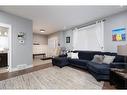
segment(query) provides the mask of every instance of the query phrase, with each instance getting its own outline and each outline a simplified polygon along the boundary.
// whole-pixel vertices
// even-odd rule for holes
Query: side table
[[[112,68],[110,71],[110,84],[112,85],[116,85],[114,86],[118,89],[127,89],[127,69],[120,69]]]

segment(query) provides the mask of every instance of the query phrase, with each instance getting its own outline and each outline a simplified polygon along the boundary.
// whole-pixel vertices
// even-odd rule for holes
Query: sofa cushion
[[[80,59],[78,57],[78,53],[71,53],[71,58],[74,59]]]
[[[79,51],[78,55],[79,57],[79,59],[86,60],[92,61],[91,60],[93,59],[94,55],[98,54],[100,52],[92,51]]]
[[[100,64],[93,62],[89,62],[87,65],[88,70],[89,70],[98,74],[109,74],[110,70],[110,65],[109,64],[105,64],[105,63]]]
[[[94,59],[93,57],[92,62],[101,63],[103,62],[104,58],[104,56],[102,55],[94,55]]]
[[[115,56],[115,58],[113,62],[124,62],[124,56],[118,55],[117,54],[117,53],[105,52],[102,54],[106,55]]]
[[[85,60],[77,59],[73,59],[69,58],[68,60],[69,64],[82,66],[86,66],[89,61]]]
[[[110,66],[110,68],[114,68],[125,69],[127,64],[127,63],[117,62],[113,63],[111,63]]]
[[[111,56],[107,55],[109,56],[105,55],[104,54],[104,58],[103,63],[105,63],[109,64],[113,62],[115,58],[115,56]]]
[[[113,62],[124,62],[124,56],[117,55],[117,53],[106,52],[92,51],[76,51],[74,52],[79,52],[78,57],[79,55],[79,59],[89,60],[89,61],[93,59],[94,55],[104,55],[115,56],[115,58]]]
[[[67,55],[68,58],[71,58],[71,52],[68,52]]]
[[[125,62],[124,57],[125,56],[117,55],[116,56],[113,62]]]

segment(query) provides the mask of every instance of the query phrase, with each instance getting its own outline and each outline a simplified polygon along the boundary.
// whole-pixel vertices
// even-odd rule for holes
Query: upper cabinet
[[[8,43],[8,28],[0,26],[0,52],[5,52],[6,50],[6,53],[9,47],[7,46],[9,46]]]
[[[4,37],[2,36],[7,37],[8,35],[8,28],[7,28],[0,26],[0,37]]]

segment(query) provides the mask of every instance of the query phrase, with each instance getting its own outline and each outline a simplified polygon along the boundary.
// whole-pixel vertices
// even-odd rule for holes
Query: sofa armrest
[[[63,55],[59,55],[59,57],[67,57],[67,54],[61,54]]]
[[[117,62],[119,63],[112,63],[110,64],[110,68],[115,68],[124,69],[126,67],[127,63],[123,63]]]

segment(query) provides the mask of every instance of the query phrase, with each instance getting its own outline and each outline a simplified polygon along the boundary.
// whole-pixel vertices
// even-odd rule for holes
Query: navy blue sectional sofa
[[[100,81],[104,80],[107,81],[109,80],[110,68],[125,68],[126,63],[124,63],[124,57],[122,56],[120,56],[115,53],[105,52],[89,51],[75,51],[73,52],[78,52],[78,55],[79,59],[75,59],[67,58],[66,56],[66,61],[67,63],[65,65],[61,64],[63,65],[59,67],[62,67],[66,65],[69,65],[78,67],[84,69],[89,71],[87,72],[90,72],[96,79],[96,80]],[[103,63],[101,64],[90,61],[93,59],[94,55],[106,55],[115,56],[114,62],[110,64]],[[65,58],[64,56],[64,60],[65,62]],[[53,63],[55,63],[54,60]]]

